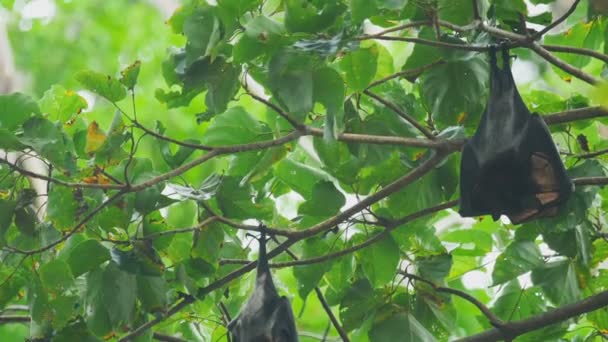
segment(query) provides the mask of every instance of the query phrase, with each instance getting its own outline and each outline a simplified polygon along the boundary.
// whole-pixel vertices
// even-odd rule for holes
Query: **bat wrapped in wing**
[[[295,321],[290,302],[286,296],[279,296],[272,279],[267,257],[265,232],[262,226],[255,289],[237,316],[228,325],[228,329],[232,337],[232,342],[298,342],[298,335],[295,326]]]
[[[490,93],[488,102],[476,132],[472,138],[468,140],[463,149],[460,170],[460,216],[467,217],[489,214],[496,220],[502,215],[506,215],[515,224],[538,218],[556,215],[560,205],[567,201],[574,187],[572,182],[568,176],[546,124],[538,114],[531,114],[525,105],[516,88],[509,64],[509,53],[506,47],[502,49],[503,68],[499,68],[495,48],[490,50]]]

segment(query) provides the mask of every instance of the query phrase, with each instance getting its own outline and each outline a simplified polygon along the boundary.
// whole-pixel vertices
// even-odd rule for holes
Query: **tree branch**
[[[558,19],[547,26],[540,31],[533,35],[532,39],[536,40],[538,39],[551,30],[560,24],[564,21],[575,11],[578,4],[579,4],[580,0],[575,0],[570,8],[559,18]]]
[[[349,342],[350,340],[346,332],[341,325],[333,313],[322,292],[318,286],[314,286],[314,290],[322,306],[326,312],[332,323],[334,327],[344,342]],[[287,249],[284,251],[297,262],[298,258],[291,250]],[[278,243],[278,241],[273,235],[273,239]]]
[[[477,307],[488,319],[494,326],[499,327],[504,324],[501,319],[496,316],[489,308],[476,298],[465,292],[460,290],[447,287],[440,286],[431,281],[414,274],[409,273],[400,270],[398,273],[404,276],[424,283],[432,287],[435,291],[447,293],[455,295],[468,301]]]
[[[413,126],[421,132],[425,136],[429,139],[433,140],[437,139],[435,135],[432,132],[422,125],[415,119],[403,111],[398,107],[394,104],[378,95],[366,89],[362,92],[368,96],[379,102],[396,113],[402,118]]]
[[[470,342],[493,341],[499,340],[507,338],[512,339],[525,333],[581,315],[608,306],[608,290],[586,298],[578,302],[566,305],[544,313],[521,320],[508,322],[504,323],[501,328],[494,328],[475,335],[458,340],[461,342]],[[508,336],[505,335],[505,331],[509,331]]]

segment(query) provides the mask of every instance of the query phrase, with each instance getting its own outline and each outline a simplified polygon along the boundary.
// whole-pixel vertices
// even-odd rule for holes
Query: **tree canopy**
[[[269,262],[279,292],[291,299],[301,341],[445,341],[449,340],[602,341],[608,332],[608,230],[606,219],[608,131],[608,1],[517,0],[186,0],[167,20],[147,1],[0,1],[7,13],[11,49],[24,86],[0,97],[0,334],[3,341],[227,341],[227,325],[253,290],[259,225],[267,225]],[[474,133],[487,102],[489,70],[487,52],[498,43],[510,46],[519,90],[529,110],[540,114],[548,126],[576,189],[557,216],[516,225],[486,216],[465,220],[457,214],[461,147]],[[51,4],[46,13],[29,13],[42,3]]]

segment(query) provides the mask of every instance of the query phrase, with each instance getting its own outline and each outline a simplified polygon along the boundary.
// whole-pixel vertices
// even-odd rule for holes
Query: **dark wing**
[[[530,184],[526,199],[527,205],[521,211],[508,214],[510,219],[515,224],[534,219],[557,215],[560,205],[566,202],[574,188],[573,184],[567,174],[556,147],[551,138],[549,130],[540,116],[536,114],[531,116],[526,136],[526,142],[520,153],[522,158],[527,158],[528,168],[528,177]]]
[[[548,130],[542,119],[535,115],[531,115],[517,91],[510,69],[508,50],[503,49],[503,69],[497,67],[496,52],[493,48],[490,53],[491,79],[489,100],[475,135],[465,145],[462,155],[460,181],[461,196],[460,213],[464,217],[490,214],[495,220],[503,214],[508,216],[514,224],[536,218],[557,214],[557,206],[567,199],[572,187]]]
[[[272,325],[272,330],[273,342],[298,342],[298,336],[295,323],[295,319],[293,314],[291,305],[289,299],[283,296],[280,299],[277,305],[273,316]]]

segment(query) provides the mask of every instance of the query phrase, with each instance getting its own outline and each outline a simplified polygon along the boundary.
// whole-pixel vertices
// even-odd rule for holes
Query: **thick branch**
[[[588,119],[598,117],[603,117],[608,116],[608,110],[602,107],[586,107],[562,112],[555,113],[547,115],[543,115],[542,117],[548,125],[552,125]]]
[[[605,308],[608,304],[608,291],[604,291],[596,295],[589,297],[578,302],[566,305],[539,315],[533,316],[529,318],[505,323],[501,328],[494,328],[475,335],[458,340],[461,342],[494,341],[507,338],[512,339],[525,333],[530,332],[549,325],[553,324],[599,309]],[[509,331],[506,337],[504,331]]]

